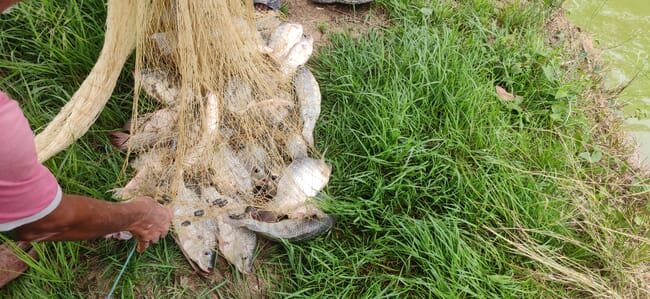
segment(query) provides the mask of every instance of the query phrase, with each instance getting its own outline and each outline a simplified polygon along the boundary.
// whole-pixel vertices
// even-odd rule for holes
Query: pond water
[[[605,80],[606,86],[610,88],[620,86],[633,80],[620,96],[617,103],[624,105],[621,112],[625,119],[625,128],[636,140],[640,146],[640,154],[646,165],[650,165],[650,38],[650,1],[646,0],[567,0],[564,5],[568,13],[568,17],[573,23],[592,34],[595,46],[603,51],[602,60],[605,65],[606,75]]]

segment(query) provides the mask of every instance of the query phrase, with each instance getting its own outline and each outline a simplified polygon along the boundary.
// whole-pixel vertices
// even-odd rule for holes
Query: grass
[[[593,115],[585,112],[597,105],[587,92],[597,86],[598,81],[564,65],[566,52],[546,46],[542,24],[559,3],[551,1],[505,5],[485,0],[461,1],[421,1],[377,0],[390,16],[391,28],[373,30],[356,40],[344,34],[331,36],[331,44],[310,62],[323,92],[323,111],[315,136],[334,170],[323,208],[339,217],[337,225],[328,235],[300,245],[263,243],[258,258],[262,293],[270,297],[293,298],[311,297],[524,298],[649,297],[642,278],[647,277],[649,212],[646,180],[621,159],[620,149],[606,146],[609,135],[595,135]],[[56,113],[87,75],[100,49],[105,9],[101,1],[24,2],[9,16],[0,16],[0,88],[18,100],[37,133]],[[6,297],[102,297],[107,293],[133,243],[90,241],[36,245],[41,257],[27,274],[0,291]],[[111,149],[106,132],[119,128],[130,115],[131,64],[127,65],[111,101],[89,132],[75,144],[46,163],[66,191],[110,200],[109,190],[126,182],[128,176],[120,172],[125,156]],[[183,258],[170,236],[131,261],[116,293],[125,298],[250,297],[257,295],[231,267],[224,282],[217,274],[198,280]],[[520,97],[514,101],[502,101],[493,90],[498,85]]]

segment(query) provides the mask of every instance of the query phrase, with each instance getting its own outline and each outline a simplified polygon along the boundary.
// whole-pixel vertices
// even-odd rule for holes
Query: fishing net
[[[303,34],[300,24],[282,23],[272,11],[255,13],[252,1],[232,0],[211,1],[171,0],[135,1],[136,20],[135,29],[136,61],[134,75],[136,87],[132,118],[126,132],[114,132],[112,143],[130,153],[135,176],[122,188],[117,189],[116,196],[125,199],[146,195],[171,206],[174,213],[173,227],[179,243],[189,259],[195,261],[202,270],[209,270],[211,260],[200,260],[209,254],[210,248],[218,245],[223,254],[243,272],[250,272],[250,261],[240,262],[253,257],[242,252],[250,249],[223,247],[235,242],[226,238],[245,239],[253,233],[226,221],[233,217],[241,217],[252,209],[269,212],[272,223],[281,217],[302,218],[312,215],[323,215],[317,207],[307,203],[328,182],[330,170],[314,147],[313,134],[314,124],[320,111],[320,93],[313,75],[303,66],[311,54],[313,40]],[[156,109],[144,109],[140,99],[152,100]]]

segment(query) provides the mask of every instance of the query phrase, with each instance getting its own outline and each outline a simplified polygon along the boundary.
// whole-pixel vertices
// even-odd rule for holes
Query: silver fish
[[[122,132],[111,132],[111,143],[116,147],[122,150],[126,150],[130,147],[134,150],[142,150],[152,146],[157,143],[169,140],[172,131],[176,124],[178,116],[177,111],[168,108],[164,108],[142,116],[137,122],[135,134],[130,134]]]
[[[216,223],[218,228],[216,235],[218,242],[219,251],[223,256],[227,260],[237,268],[241,273],[248,273],[252,272],[253,261],[257,242],[257,238],[254,233],[244,228],[238,227],[226,221],[229,214],[242,214],[246,208],[246,203],[237,196],[227,197],[223,196],[213,187],[209,187],[203,192],[204,198],[208,201],[217,205],[221,209],[221,213],[213,218]]]
[[[241,80],[236,79],[232,79],[228,84],[227,88],[224,93],[224,104],[227,110],[234,113],[240,113],[246,110],[248,106],[253,99],[253,93],[252,88]]]
[[[305,67],[300,67],[296,73],[294,79],[294,87],[299,104],[300,114],[303,124],[302,134],[305,140],[310,146],[314,146],[313,132],[321,111],[321,94],[319,85],[311,71]]]
[[[180,91],[171,81],[166,73],[162,71],[153,69],[146,69],[141,71],[141,86],[146,93],[164,105],[169,106],[174,106],[179,102]]]
[[[271,126],[276,126],[286,121],[287,117],[290,113],[290,109],[294,106],[291,95],[289,93],[281,91],[277,93],[275,97],[268,101],[269,105],[260,105],[259,110]]]
[[[307,145],[304,139],[304,137],[298,134],[292,134],[287,137],[287,152],[293,160],[307,157],[308,154],[307,149]]]
[[[305,64],[309,59],[313,51],[313,37],[309,36],[303,36],[297,44],[290,50],[288,54],[280,59],[281,69],[285,74],[290,75],[294,73],[298,67]]]
[[[307,204],[307,201],[318,194],[324,187],[328,183],[331,171],[331,167],[321,160],[307,157],[295,160],[285,169],[278,182],[276,195],[268,205],[270,210],[280,214],[285,214],[292,218],[300,218],[312,214],[323,215],[317,208]]]
[[[151,35],[148,37],[155,42],[162,55],[168,55],[172,53],[175,49],[177,45],[177,42],[173,33],[167,32],[159,32]]]
[[[213,178],[213,182],[218,190],[230,196],[239,192],[248,193],[252,191],[253,185],[251,174],[237,156],[228,145],[222,144],[214,154],[213,154],[210,166],[216,175]]]
[[[253,268],[253,262],[257,241],[255,233],[250,231],[245,228],[235,226],[227,220],[229,217],[226,213],[215,218],[219,230],[217,234],[219,250],[222,255],[242,273],[251,273]]]
[[[252,272],[253,261],[257,242],[257,238],[255,234],[247,229],[238,227],[225,221],[230,214],[240,214],[244,213],[246,206],[246,202],[236,196],[225,196],[220,193],[213,187],[206,187],[201,189],[201,193],[202,199],[220,213],[212,218],[217,227],[216,235],[219,251],[223,256],[227,260],[237,268],[241,273],[248,273]]]
[[[294,23],[283,23],[274,30],[271,34],[269,38],[268,45],[273,51],[271,54],[276,60],[281,61],[280,59],[289,53],[290,50],[301,40],[303,33],[303,29],[302,25]]]
[[[325,214],[322,218],[288,219],[277,222],[264,222],[249,218],[239,219],[228,219],[229,222],[239,227],[244,227],[251,231],[256,232],[267,238],[274,240],[286,240],[292,242],[304,241],[315,237],[326,232],[334,225],[336,218],[333,216]]]
[[[216,236],[218,222],[210,218],[197,216],[197,206],[202,202],[196,193],[190,190],[183,184],[179,189],[177,199],[173,201],[172,210],[174,214],[172,225],[177,237],[177,241],[186,257],[197,265],[203,272],[209,272],[213,268],[214,260],[216,256],[214,249],[217,245],[217,234]]]
[[[162,165],[163,165],[163,150],[151,150],[141,154],[131,163],[131,167],[136,170],[135,176],[122,188],[115,189],[114,194],[117,198],[126,199],[134,198],[139,195],[143,195],[141,188],[149,185],[148,183],[152,178],[157,177],[159,173],[163,171]]]
[[[240,160],[243,164],[246,169],[251,173],[251,177],[255,182],[265,179],[268,175],[268,171],[267,166],[270,162],[270,158],[265,148],[261,144],[255,143],[248,143],[243,149],[239,151],[238,155]]]

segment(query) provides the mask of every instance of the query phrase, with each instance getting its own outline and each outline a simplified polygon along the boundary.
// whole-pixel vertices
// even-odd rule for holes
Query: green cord
[[[107,299],[111,298],[117,286],[117,285],[121,278],[131,258],[135,252],[136,249],[138,244],[137,239],[125,262],[122,267],[122,268],[115,281],[112,287],[107,296]]]

